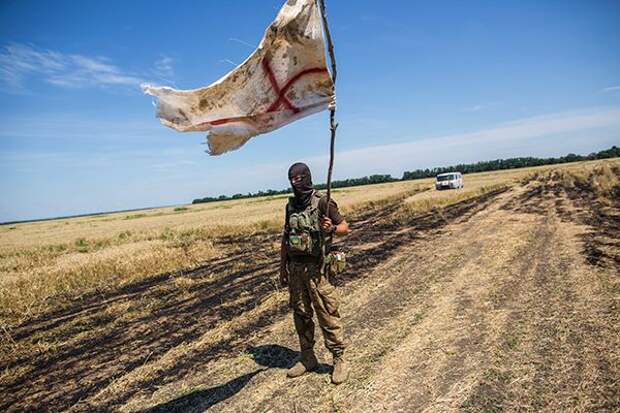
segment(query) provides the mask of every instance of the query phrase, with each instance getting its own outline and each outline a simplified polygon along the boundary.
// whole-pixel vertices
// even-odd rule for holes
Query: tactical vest
[[[292,257],[321,257],[322,249],[322,244],[325,243],[327,252],[331,240],[331,236],[322,236],[320,226],[320,219],[319,202],[322,196],[315,191],[308,206],[303,209],[299,209],[295,208],[294,196],[290,198],[286,208],[286,214],[288,227],[287,244],[288,254]]]

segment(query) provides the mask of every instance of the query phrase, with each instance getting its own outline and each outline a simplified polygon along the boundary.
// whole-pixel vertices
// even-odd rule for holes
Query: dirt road
[[[404,215],[399,208],[406,198],[402,197],[351,218],[353,231],[344,242],[352,265],[338,282],[342,297],[342,311],[350,344],[346,355],[352,366],[351,380],[338,387],[329,384],[330,358],[320,344],[317,350],[323,363],[318,371],[294,380],[285,378],[285,369],[295,361],[297,345],[284,291],[276,291],[277,234],[259,234],[250,242],[240,239],[219,240],[240,246],[235,252],[207,263],[198,270],[180,276],[163,275],[103,297],[96,296],[12,330],[11,338],[15,356],[6,360],[0,380],[0,411],[246,412],[386,412],[613,411],[620,408],[618,294],[620,266],[620,204],[602,204],[585,188],[568,187],[548,176],[493,191],[429,213]]]

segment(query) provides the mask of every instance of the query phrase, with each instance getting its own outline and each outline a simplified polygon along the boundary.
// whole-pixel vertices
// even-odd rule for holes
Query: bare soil
[[[349,217],[353,232],[339,243],[347,253],[350,266],[337,280],[349,345],[346,356],[351,366],[351,380],[337,387],[329,383],[330,357],[321,344],[316,347],[322,363],[318,371],[290,381],[284,372],[297,358],[297,343],[287,303],[287,293],[277,287],[278,234],[269,231],[248,237],[221,237],[214,242],[228,245],[231,252],[208,261],[192,272],[155,276],[103,295],[97,294],[19,326],[4,336],[0,361],[0,411],[243,412],[509,412],[611,412],[620,410],[620,338],[618,309],[620,261],[620,201],[616,195],[611,204],[600,201],[592,187],[567,186],[549,174],[424,213],[402,214],[403,196]]]

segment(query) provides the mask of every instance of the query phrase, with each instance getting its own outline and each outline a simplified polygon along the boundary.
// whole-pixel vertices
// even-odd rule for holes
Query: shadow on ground
[[[258,365],[262,367],[220,385],[205,389],[197,390],[178,398],[155,406],[141,412],[142,413],[167,413],[171,412],[178,413],[187,413],[197,411],[204,411],[221,402],[233,396],[246,386],[255,376],[267,370],[275,368],[280,369],[287,369],[293,366],[299,356],[299,353],[285,347],[278,345],[264,345],[260,346],[252,346],[248,347],[247,351]],[[329,366],[321,364],[316,372],[325,373],[329,371]]]

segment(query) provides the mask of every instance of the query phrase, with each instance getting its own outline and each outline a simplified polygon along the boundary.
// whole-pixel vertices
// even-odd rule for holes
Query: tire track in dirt
[[[518,257],[519,253],[530,240],[516,239],[519,231],[517,225],[505,222],[507,216],[498,212],[496,205],[477,215],[474,219],[440,240],[437,245],[448,245],[454,255],[461,256],[460,265],[447,275],[448,281],[438,285],[420,298],[427,303],[424,318],[386,357],[378,361],[379,366],[370,386],[366,386],[362,394],[352,393],[344,411],[367,411],[406,412],[422,410],[447,411],[467,390],[484,361],[489,342],[493,341],[493,331],[502,319],[502,313],[489,313],[489,303],[486,297],[488,289],[496,278],[505,271],[504,264]],[[406,268],[404,276],[419,273],[436,271],[436,265],[429,267],[414,265]],[[398,326],[402,321],[394,321]]]
[[[610,349],[619,349],[618,312],[612,310],[617,299],[609,285],[618,275],[608,269],[592,268],[588,263],[588,256],[583,249],[583,237],[591,233],[591,229],[575,224],[573,219],[567,219],[583,212],[580,207],[573,205],[566,192],[556,187],[551,191],[537,188],[537,183],[531,191],[548,194],[520,206],[530,213],[543,217],[545,225],[553,230],[532,261],[536,264],[519,277],[506,278],[499,296],[516,295],[510,314],[510,320],[500,342],[500,346],[482,380],[463,406],[465,411],[477,412],[498,411],[570,411],[581,412],[618,410],[620,401],[617,393],[619,369],[617,358]]]

